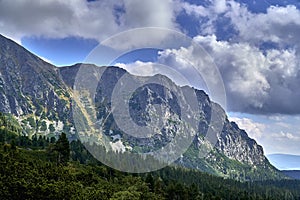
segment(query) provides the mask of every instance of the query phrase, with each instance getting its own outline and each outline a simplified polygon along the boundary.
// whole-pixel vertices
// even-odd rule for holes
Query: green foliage
[[[120,172],[103,165],[93,158],[80,141],[73,141],[69,144],[66,134],[62,133],[56,142],[54,136],[50,139],[43,136],[34,135],[31,140],[28,137],[19,135],[15,130],[19,130],[11,127],[6,120],[4,128],[0,129],[0,167],[0,196],[1,200],[28,199],[63,199],[67,200],[92,199],[119,200],[117,199],[140,200],[148,199],[151,200],[179,200],[242,199],[259,199],[263,200],[268,199],[300,199],[300,181],[284,179],[277,181],[247,182],[241,182],[230,179],[226,179],[198,171],[175,167],[167,167],[161,170],[155,172],[143,174],[130,174]],[[0,116],[3,125],[3,120]]]
[[[50,140],[51,145],[52,144],[56,142],[56,138],[55,137],[51,137]]]
[[[47,129],[47,125],[45,121],[42,121],[41,124],[40,130],[42,131],[46,131]]]
[[[50,124],[49,127],[50,132],[54,132],[55,130],[55,128],[53,124]]]
[[[59,137],[59,138],[55,143],[55,138],[53,137],[51,137],[50,142],[47,147],[47,151],[48,159],[53,162],[56,162],[58,166],[59,165],[67,165],[70,159],[70,146],[69,142],[65,133],[62,133]]]
[[[17,120],[11,115],[10,114],[6,114],[0,113],[0,127],[4,128],[10,131],[18,133],[21,132],[21,128]]]
[[[11,149],[12,151],[16,151],[17,150],[16,145],[16,144],[15,140],[11,140],[10,146],[11,144]]]
[[[36,123],[33,117],[29,117],[28,120],[30,126],[32,127],[36,127]]]
[[[65,133],[62,133],[59,138],[55,145],[55,149],[58,153],[57,163],[58,162],[60,164],[66,165],[70,158],[70,147],[69,142]]]

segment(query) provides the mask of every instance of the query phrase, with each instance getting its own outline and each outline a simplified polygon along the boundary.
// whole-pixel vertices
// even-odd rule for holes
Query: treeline
[[[36,139],[25,137],[27,142],[23,143],[18,132],[13,131],[7,126],[2,125],[2,130],[0,134],[5,134],[5,140],[0,142],[0,199],[10,199],[109,199],[114,200],[118,199],[129,200],[147,199],[151,200],[162,199],[172,200],[223,199],[300,199],[300,182],[291,180],[256,182],[240,182],[211,175],[194,170],[189,170],[184,168],[168,167],[155,172],[142,174],[133,174],[123,173],[103,165],[93,158],[81,143],[80,141],[73,141],[69,143],[65,134],[62,133],[57,139],[36,136]]]

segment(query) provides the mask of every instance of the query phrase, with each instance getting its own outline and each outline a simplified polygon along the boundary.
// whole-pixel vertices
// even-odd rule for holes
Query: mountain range
[[[283,170],[282,172],[287,176],[293,179],[297,179],[300,180],[300,170]]]
[[[268,157],[268,158],[271,163],[279,169],[282,170],[299,170],[300,168],[300,157],[299,155],[281,154],[271,154],[266,156]]]
[[[154,131],[152,137],[142,138],[136,138],[122,131],[111,114],[113,108],[111,100],[116,86],[122,77],[127,76],[129,80],[138,83],[142,83],[144,79],[130,74],[123,69],[116,67],[99,67],[88,64],[76,64],[72,66],[60,67],[53,66],[34,55],[18,44],[0,35],[0,112],[12,114],[21,126],[24,134],[30,137],[35,134],[49,136],[56,136],[62,132],[66,132],[70,140],[87,138],[91,135],[84,131],[89,129],[88,125],[90,120],[86,112],[89,108],[79,106],[76,99],[87,102],[86,107],[93,102],[96,108],[94,115],[96,121],[101,123],[102,132],[106,136],[106,141],[102,138],[93,141],[110,146],[112,151],[147,153],[164,147],[179,134],[186,134],[186,129],[183,120],[183,114],[179,108],[187,109],[193,120],[197,122],[197,127],[188,131],[194,132],[194,137],[189,148],[175,161],[175,165],[196,169],[228,178],[233,178],[239,180],[261,180],[285,178],[268,160],[264,155],[263,148],[247,135],[245,131],[240,129],[236,123],[229,121],[225,112],[220,105],[214,103],[204,91],[195,89],[188,86],[180,87],[175,84],[167,77],[159,75],[149,78],[164,82],[168,87],[150,83],[140,87],[135,91],[130,99],[129,108],[130,115],[135,123],[145,127],[149,123],[158,109],[153,105],[158,105],[163,112],[164,117],[161,123],[162,128]],[[83,67],[85,72],[84,84],[88,85],[89,81],[99,84],[90,89],[96,91],[94,95],[86,94],[77,94],[75,87],[81,84],[76,78]],[[223,127],[220,132],[215,131],[216,144],[206,143],[205,134],[209,128],[213,127],[215,122],[211,120],[212,112],[216,113],[216,119]],[[196,93],[196,104],[199,113],[195,112],[189,98],[185,96],[176,96],[172,90],[177,94]],[[209,149],[209,153],[203,157],[199,157],[203,145]],[[78,113],[83,119],[77,117],[74,113]],[[176,151],[176,145],[169,148]],[[75,126],[79,119],[82,124]],[[183,106],[177,102],[184,102]],[[100,79],[98,74],[102,74]]]

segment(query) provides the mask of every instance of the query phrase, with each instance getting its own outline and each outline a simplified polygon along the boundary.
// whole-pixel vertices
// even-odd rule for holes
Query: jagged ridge
[[[11,113],[18,117],[20,123],[25,129],[24,133],[30,135],[35,133],[52,135],[62,131],[75,135],[75,130],[73,125],[71,99],[76,75],[82,64],[78,64],[73,66],[58,68],[45,62],[10,40],[0,35],[0,112]],[[252,179],[273,179],[282,177],[279,173],[268,161],[265,157],[261,147],[233,122],[228,121],[225,111],[218,105],[210,100],[207,94],[199,89],[195,91],[201,112],[197,134],[190,148],[176,163],[187,167],[194,168],[220,175],[243,180]],[[97,94],[95,101],[97,108],[97,119],[108,118],[104,127],[107,135],[111,137],[113,143],[117,135],[120,141],[126,140],[128,146],[137,151],[146,151],[145,145],[155,149],[171,140],[176,132],[176,126],[172,120],[180,122],[180,113],[173,94],[163,95],[161,86],[155,85],[148,85],[139,89],[132,99],[131,113],[134,120],[137,124],[146,124],[150,114],[156,111],[151,108],[151,104],[160,104],[171,117],[166,123],[169,129],[147,140],[139,140],[126,136],[116,125],[112,116],[108,116],[110,109],[110,98],[114,87],[118,80],[127,72],[122,69],[114,67],[99,68],[93,65],[83,65],[91,72],[105,70],[103,75],[97,87]],[[197,158],[199,147],[205,143],[203,134],[207,129],[210,122],[211,109],[216,109],[219,117],[224,123],[223,130],[216,135],[218,140],[215,147],[211,146],[212,151],[203,159]],[[188,87],[180,88],[165,77],[161,76],[162,79],[167,80],[176,90],[195,90]],[[98,78],[92,75],[86,79],[93,80]],[[140,78],[130,75],[134,81]]]

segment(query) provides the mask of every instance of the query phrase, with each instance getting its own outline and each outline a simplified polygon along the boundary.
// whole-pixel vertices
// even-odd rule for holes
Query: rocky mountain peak
[[[149,124],[158,110],[157,105],[162,112],[163,120],[158,122],[162,124],[162,128],[157,130],[148,138],[135,138],[122,131],[116,123],[114,117],[110,114],[112,109],[111,98],[117,84],[125,74],[129,80],[139,83],[144,81],[144,77],[138,77],[130,74],[123,69],[115,67],[98,67],[94,65],[84,64],[58,68],[45,62],[22,47],[0,35],[0,112],[11,113],[17,117],[24,130],[24,134],[30,135],[35,134],[54,135],[63,131],[75,138],[79,130],[75,130],[72,112],[72,100],[75,87],[78,83],[78,72],[85,67],[86,77],[81,81],[97,83],[92,89],[96,91],[93,101],[96,107],[96,116],[99,121],[105,119],[105,123],[101,124],[105,134],[109,139],[108,143],[125,151],[150,152],[163,146],[170,142],[180,132],[188,133],[182,126],[183,113],[182,109],[188,113],[197,124],[195,137],[190,147],[175,163],[189,168],[193,168],[223,176],[243,180],[254,180],[278,178],[282,175],[271,165],[265,157],[261,147],[233,122],[229,122],[226,113],[221,106],[211,101],[208,95],[203,91],[192,88],[188,86],[180,87],[164,76],[158,75],[149,78],[165,82],[161,85],[149,83],[137,88],[129,100],[129,113],[135,123],[143,126]],[[216,120],[222,124],[221,131],[213,133],[217,144],[209,144],[205,139],[205,135],[210,128],[213,132]],[[203,159],[199,154],[204,144],[210,151]],[[195,93],[195,102],[184,94]],[[193,112],[195,104],[199,113]]]

